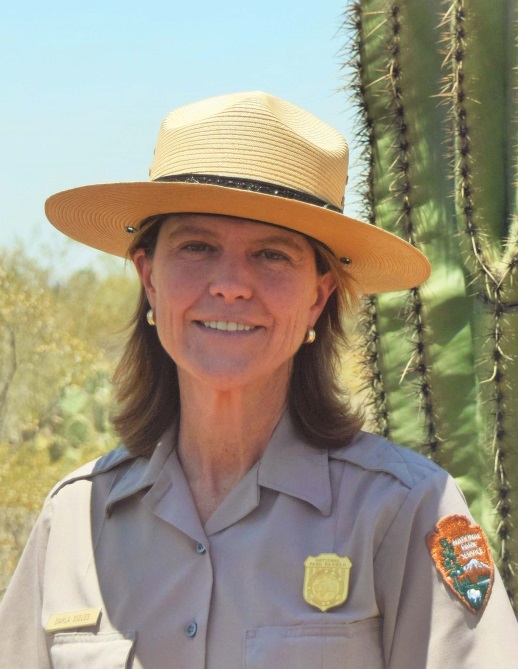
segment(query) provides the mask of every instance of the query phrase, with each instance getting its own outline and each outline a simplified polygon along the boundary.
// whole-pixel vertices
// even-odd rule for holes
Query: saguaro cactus
[[[432,262],[432,276],[423,287],[408,292],[368,298],[364,314],[367,378],[379,432],[428,455],[452,473],[464,491],[474,514],[490,534],[509,596],[513,602],[517,584],[512,565],[518,560],[518,241],[517,195],[518,116],[516,112],[518,73],[518,9],[516,0],[362,0],[349,3],[343,22],[351,39],[345,50],[354,98],[358,109],[358,141],[363,148],[364,172],[360,182],[366,220],[397,234],[423,250]]]

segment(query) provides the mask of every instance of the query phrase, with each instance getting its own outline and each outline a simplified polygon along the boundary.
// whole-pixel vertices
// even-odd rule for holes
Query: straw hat
[[[342,213],[348,166],[348,149],[346,141],[337,131],[307,112],[283,100],[262,92],[246,92],[212,98],[182,107],[170,113],[162,123],[150,172],[150,181],[93,185],[76,188],[52,195],[46,202],[46,215],[57,228],[75,240],[115,255],[125,256],[141,222],[151,215],[182,212],[226,215],[260,221],[285,227],[320,240],[344,260],[346,271],[354,277],[360,293],[384,292],[414,287],[426,279],[430,270],[429,263],[419,251],[399,238],[371,225],[349,218]]]

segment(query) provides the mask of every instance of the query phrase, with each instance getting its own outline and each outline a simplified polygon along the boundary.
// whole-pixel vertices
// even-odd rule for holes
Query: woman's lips
[[[228,331],[232,332],[239,331],[247,331],[245,332],[256,330],[260,326],[251,326],[244,323],[233,321],[196,321],[206,328],[223,331]]]

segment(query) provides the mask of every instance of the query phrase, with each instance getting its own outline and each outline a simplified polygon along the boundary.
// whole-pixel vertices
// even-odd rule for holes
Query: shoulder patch
[[[444,517],[437,524],[434,531],[427,536],[427,545],[435,565],[442,576],[445,582],[466,607],[474,614],[480,614],[489,600],[494,578],[494,565],[487,539],[481,527],[471,523],[470,519],[465,516],[456,514]]]

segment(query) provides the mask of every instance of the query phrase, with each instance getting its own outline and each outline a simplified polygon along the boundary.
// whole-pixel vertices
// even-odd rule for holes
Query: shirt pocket
[[[245,669],[345,669],[366,669],[383,669],[381,618],[375,618],[351,623],[338,623],[321,625],[269,626],[247,631],[245,643]]]
[[[132,664],[135,640],[136,635],[131,632],[117,633],[75,633],[58,633],[54,635],[50,648],[51,661],[54,669],[77,669],[81,667],[88,667],[88,669],[130,669]]]

